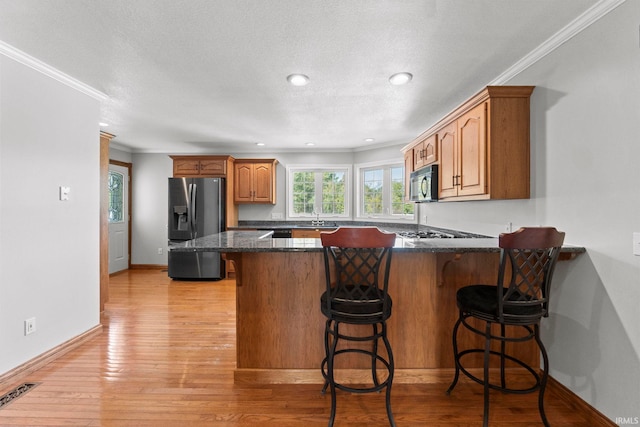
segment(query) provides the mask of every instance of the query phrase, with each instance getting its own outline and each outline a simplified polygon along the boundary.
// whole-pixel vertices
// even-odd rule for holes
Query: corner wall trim
[[[584,414],[588,425],[594,427],[617,427],[618,425],[612,421],[603,414],[583,400],[577,395],[557,380],[550,376],[549,375],[547,389],[558,396],[564,401],[573,406],[577,412]]]
[[[4,384],[16,377],[30,374],[56,359],[73,350],[102,333],[103,329],[102,323],[85,332],[64,342],[59,345],[5,373],[0,376],[0,384]]]
[[[168,265],[152,264],[131,264],[130,269],[135,270],[144,270],[142,269],[151,270],[163,270],[168,269]]]

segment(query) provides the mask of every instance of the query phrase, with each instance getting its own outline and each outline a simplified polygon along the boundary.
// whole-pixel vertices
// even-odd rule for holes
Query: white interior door
[[[110,164],[109,167],[108,190],[109,196],[108,219],[109,227],[109,274],[128,269],[129,261],[129,238],[128,234],[129,226],[128,185],[129,181],[128,168],[121,166]]]

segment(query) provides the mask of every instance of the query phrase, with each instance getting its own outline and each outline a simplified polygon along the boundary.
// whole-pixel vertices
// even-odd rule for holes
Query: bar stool
[[[321,297],[321,310],[326,318],[324,337],[325,355],[321,365],[322,374],[325,380],[322,393],[329,387],[331,394],[331,412],[328,426],[333,426],[336,413],[336,389],[354,393],[365,393],[379,391],[386,387],[386,409],[390,425],[395,426],[391,407],[390,396],[394,372],[394,363],[392,349],[387,337],[387,319],[391,316],[392,301],[388,293],[388,281],[392,250],[396,237],[394,233],[385,233],[374,227],[360,228],[341,227],[332,232],[324,232],[320,235],[324,253],[326,284],[326,290]],[[334,374],[335,359],[343,354],[355,354],[364,355],[371,364],[372,385],[359,387],[337,383]],[[343,323],[353,325],[369,325],[373,330],[364,336],[341,332],[340,327]],[[366,349],[361,346],[347,346],[348,342],[371,342],[371,349]],[[378,375],[378,366],[387,372],[386,378],[382,381]],[[386,353],[380,354],[378,350],[379,339],[384,345]],[[338,350],[338,342],[342,344]]]
[[[484,386],[484,405],[483,426],[487,427],[489,418],[489,389],[510,393],[530,393],[538,390],[538,405],[541,418],[545,426],[549,426],[544,410],[544,394],[548,376],[549,365],[547,353],[539,334],[539,325],[542,317],[548,317],[548,310],[551,280],[565,234],[551,227],[524,227],[513,233],[499,235],[500,259],[497,286],[480,284],[463,287],[457,291],[457,305],[459,309],[459,317],[453,329],[453,346],[455,361],[455,373],[453,381],[447,391],[449,395],[457,383],[460,371],[474,381]],[[529,366],[523,361],[505,352],[507,342],[524,342],[534,339],[542,353],[543,369],[541,375],[538,367]],[[529,387],[507,386],[505,364],[507,360],[529,372],[533,378],[535,384]],[[484,337],[486,345],[482,348],[458,350],[458,330],[461,325],[473,333]],[[483,369],[483,378],[478,378],[462,366],[461,359],[465,356],[474,353],[484,354]],[[498,356],[500,363],[500,384],[491,383],[489,376],[490,356]],[[520,335],[506,334],[506,326],[514,326],[523,331]],[[484,331],[468,322],[471,317],[485,323]],[[492,340],[500,343],[499,351],[490,349]],[[499,324],[499,333],[492,331],[492,324]]]

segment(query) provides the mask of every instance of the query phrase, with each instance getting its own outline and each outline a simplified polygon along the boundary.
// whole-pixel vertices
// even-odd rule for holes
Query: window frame
[[[363,192],[364,178],[364,171],[372,169],[383,169],[383,197],[388,194],[388,200],[383,200],[383,210],[386,208],[391,213],[391,192],[392,180],[390,170],[392,168],[400,167],[404,168],[404,160],[390,161],[387,160],[355,164],[355,198],[356,202],[355,213],[355,218],[363,220],[380,219],[399,221],[415,221],[416,208],[414,203],[414,212],[411,214],[378,214],[374,215],[364,214],[363,210],[364,196]],[[405,205],[412,203],[404,201]]]
[[[352,218],[351,204],[352,202],[352,181],[353,165],[349,164],[328,165],[324,164],[300,164],[296,165],[290,165],[286,166],[286,181],[287,185],[286,192],[286,214],[287,220],[312,219],[316,218],[325,219],[339,219]],[[293,211],[293,174],[296,172],[312,172],[316,173],[333,172],[343,172],[345,175],[345,194],[344,196],[345,214],[327,214],[322,211],[319,215],[307,214],[295,214]],[[317,195],[322,193],[322,181],[315,181]],[[316,199],[314,205],[316,210],[322,207],[322,202],[321,197]]]

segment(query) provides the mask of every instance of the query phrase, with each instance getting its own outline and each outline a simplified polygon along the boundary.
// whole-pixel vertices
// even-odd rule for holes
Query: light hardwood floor
[[[0,409],[0,426],[326,426],[330,407],[330,396],[320,394],[320,385],[237,385],[232,381],[235,362],[235,283],[231,279],[215,282],[189,282],[168,280],[165,272],[154,270],[131,270],[111,277],[109,299],[102,320],[105,331],[90,341],[34,372],[0,385],[1,394],[23,382],[38,382],[39,386]],[[445,395],[448,381],[442,384],[393,384],[392,404],[397,426],[480,426],[482,418],[482,386],[463,380],[449,397]],[[384,394],[355,394],[339,393],[336,426],[388,426],[384,405]],[[491,426],[540,426],[535,395],[507,395],[491,393]],[[587,426],[592,424],[552,387],[548,392],[546,400],[547,415],[553,426]]]

